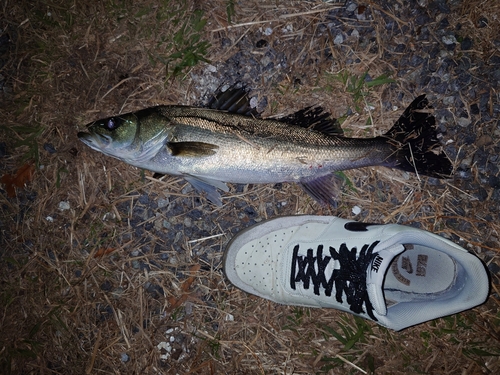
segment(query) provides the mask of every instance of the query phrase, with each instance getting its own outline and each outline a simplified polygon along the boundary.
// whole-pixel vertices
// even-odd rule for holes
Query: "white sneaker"
[[[244,291],[281,304],[340,309],[355,314],[395,330],[400,330],[416,324],[469,309],[486,301],[489,291],[489,276],[481,260],[457,245],[437,235],[410,227],[393,224],[386,225],[356,222],[335,217],[313,216],[292,216],[268,220],[240,232],[229,243],[224,256],[224,270],[229,281]]]

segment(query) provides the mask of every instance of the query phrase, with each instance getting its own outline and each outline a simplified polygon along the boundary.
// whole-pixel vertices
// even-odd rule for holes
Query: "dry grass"
[[[219,83],[206,75],[206,64],[198,64],[190,74],[166,81],[169,71],[155,56],[169,55],[168,40],[181,27],[171,21],[200,7],[209,21],[201,36],[212,44],[208,57],[214,67],[239,51],[247,37],[270,25],[277,31],[268,39],[290,64],[275,75],[263,76],[260,85],[251,89],[269,102],[265,115],[289,114],[293,108],[320,104],[338,117],[354,106],[352,94],[334,77],[345,68],[351,75],[397,73],[389,61],[380,60],[384,50],[358,44],[349,51],[361,61],[348,66],[328,35],[318,36],[317,30],[331,5],[313,2],[238,2],[229,25],[226,7],[232,1],[212,0],[206,2],[148,1],[36,2],[5,0],[0,19],[0,28],[14,40],[1,74],[8,77],[12,90],[4,90],[0,115],[9,154],[0,160],[1,174],[14,171],[26,162],[23,157],[33,149],[33,143],[15,149],[14,143],[41,129],[35,140],[39,148],[39,166],[32,181],[13,198],[0,193],[0,308],[0,368],[2,373],[78,374],[129,373],[214,373],[240,374],[381,373],[491,374],[500,372],[499,351],[500,323],[497,275],[493,275],[493,294],[487,304],[472,310],[395,333],[340,312],[280,306],[248,295],[230,286],[222,274],[221,259],[225,244],[239,229],[271,216],[302,213],[333,214],[353,219],[352,207],[359,206],[363,212],[356,218],[372,221],[411,224],[452,238],[490,263],[498,263],[498,223],[486,214],[489,202],[471,201],[472,193],[453,181],[431,186],[430,181],[392,170],[368,168],[347,173],[357,190],[345,190],[337,210],[318,207],[295,185],[234,187],[218,209],[193,193],[183,180],[167,177],[157,182],[149,172],[143,172],[88,149],[76,140],[76,132],[87,122],[119,112],[124,112],[162,103],[195,104]],[[370,136],[388,129],[408,102],[393,113],[383,109],[382,103],[402,92],[414,97],[403,76],[396,84],[373,89],[367,99],[375,109],[354,114],[343,122],[349,136]],[[474,27],[483,14],[500,14],[498,5],[476,0],[463,5],[454,21],[470,29],[470,35],[482,41],[476,54],[483,59],[495,52],[489,35],[499,28],[491,23],[483,34]],[[374,19],[365,22],[375,25],[380,38],[385,31]],[[42,147],[49,142],[57,152],[51,153]],[[32,131],[20,131],[20,124]]]

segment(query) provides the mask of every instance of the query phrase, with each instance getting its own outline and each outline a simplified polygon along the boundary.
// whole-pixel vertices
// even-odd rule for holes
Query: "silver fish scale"
[[[348,146],[343,142],[346,138],[327,136],[319,132],[288,124],[278,121],[267,119],[260,119],[213,110],[187,107],[164,107],[159,111],[164,116],[180,124],[199,127],[213,132],[217,134],[232,134],[237,133],[243,136],[252,136],[256,138],[273,138],[281,142],[292,142],[296,145],[299,141],[310,146]]]
[[[170,137],[166,142],[201,142],[216,145],[217,149],[214,155],[195,157],[176,157],[171,155],[166,148],[148,163],[148,168],[162,173],[190,175],[215,179],[226,182],[241,183],[268,183],[284,181],[298,181],[306,177],[329,174],[338,170],[380,164],[390,155],[391,151],[384,138],[354,139],[324,135],[319,132],[271,120],[263,120],[211,110],[186,107],[163,107],[159,112],[171,121]]]

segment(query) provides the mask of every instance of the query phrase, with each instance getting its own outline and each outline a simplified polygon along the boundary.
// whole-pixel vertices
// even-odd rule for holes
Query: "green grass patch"
[[[374,88],[383,85],[396,82],[396,81],[385,74],[380,75],[373,79],[368,79],[369,75],[368,71],[367,71],[360,75],[353,74],[347,70],[343,70],[336,74],[326,73],[328,78],[338,81],[343,85],[346,91],[351,95],[355,111],[360,112],[365,105],[366,98]]]
[[[310,317],[310,310],[299,307],[294,307],[291,315],[287,315],[286,318],[287,322],[283,327],[283,329],[288,330],[295,331],[293,332],[298,333],[298,329],[302,326],[304,319],[305,316]]]
[[[195,10],[191,12],[187,12],[187,5],[183,5],[175,10],[164,4],[156,15],[156,22],[157,30],[153,32],[157,35],[157,42],[155,48],[152,48],[147,51],[153,65],[159,62],[165,65],[166,69],[166,80],[173,78],[180,77],[184,78],[194,66],[201,62],[210,62],[207,58],[208,50],[211,46],[209,42],[203,39],[203,31],[207,22],[202,10]],[[166,34],[161,32],[161,27],[168,23],[175,29],[172,33]]]
[[[17,149],[25,146],[25,149],[23,153],[22,160],[24,162],[28,160],[34,160],[37,167],[39,167],[40,159],[38,142],[38,138],[41,136],[45,129],[45,126],[41,125],[29,126],[30,125],[7,126],[0,126],[0,130],[4,131],[10,139],[14,139],[13,143],[13,147]]]

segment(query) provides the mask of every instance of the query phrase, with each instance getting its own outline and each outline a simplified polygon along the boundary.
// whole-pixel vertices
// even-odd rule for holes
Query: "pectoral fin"
[[[215,154],[219,146],[202,142],[172,142],[167,144],[167,146],[173,156],[193,157],[197,157],[210,156]]]
[[[218,206],[222,206],[221,196],[217,189],[220,189],[226,192],[230,190],[224,182],[203,177],[188,175],[184,175],[184,177],[198,192],[202,193],[206,193],[206,198],[213,203]]]

